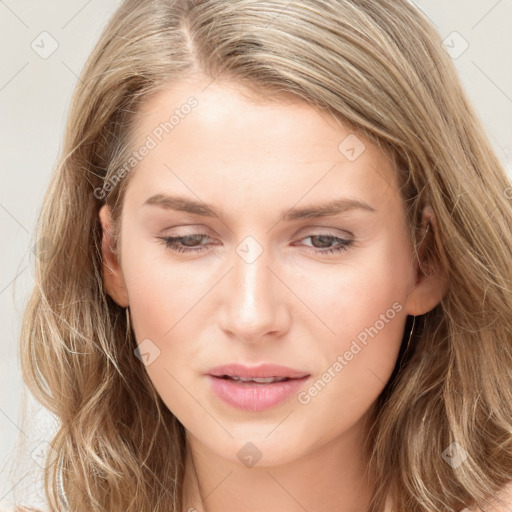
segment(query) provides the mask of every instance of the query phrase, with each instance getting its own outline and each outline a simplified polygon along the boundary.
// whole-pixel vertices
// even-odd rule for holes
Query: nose
[[[236,252],[233,256],[233,267],[224,281],[222,293],[225,298],[222,304],[220,319],[220,327],[233,338],[248,342],[257,342],[268,335],[274,338],[282,336],[287,330],[290,322],[290,316],[286,301],[286,288],[276,274],[276,270],[271,267],[272,263],[265,250],[254,261],[245,259]]]

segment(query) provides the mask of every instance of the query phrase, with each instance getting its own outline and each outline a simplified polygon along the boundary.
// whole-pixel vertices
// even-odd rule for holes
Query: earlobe
[[[434,233],[437,232],[437,223],[433,210],[430,205],[426,205],[423,210],[418,250],[418,260],[416,263],[416,280],[413,288],[406,302],[406,310],[408,314],[415,316],[424,314],[436,307],[445,295],[448,289],[448,276],[446,271],[442,266],[438,258],[433,257]]]
[[[102,273],[104,288],[107,294],[121,307],[127,307],[129,304],[127,292],[122,272],[117,255],[114,249],[116,242],[113,235],[112,223],[110,211],[106,204],[100,208],[99,213],[100,222],[102,227],[102,240],[101,244],[102,262]]]

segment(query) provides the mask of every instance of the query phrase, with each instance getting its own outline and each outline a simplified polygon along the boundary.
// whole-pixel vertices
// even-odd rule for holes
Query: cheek
[[[187,316],[193,313],[194,305],[198,303],[205,294],[208,289],[204,281],[195,273],[190,264],[173,261],[166,252],[166,247],[157,242],[146,240],[143,236],[137,237],[133,236],[133,240],[141,240],[138,244],[128,244],[123,248],[126,253],[123,263],[123,273],[129,294],[130,308],[137,320],[133,325],[139,338],[153,337],[164,342],[172,339],[174,332],[187,325]]]
[[[381,243],[349,256],[338,264],[303,268],[298,276],[293,277],[298,294],[307,300],[307,304],[325,324],[321,331],[325,333],[324,339],[333,341],[329,346],[334,350],[339,350],[359,336],[364,342],[365,334],[373,325],[379,330],[380,339],[391,342],[401,337],[405,317],[402,311],[410,284],[409,260],[406,246],[395,245],[395,240],[383,239]]]
[[[182,267],[158,260],[153,253],[146,257],[139,251],[139,259],[126,260],[126,284],[129,290],[132,327],[140,347],[149,347],[150,354],[155,354],[145,368],[157,392],[167,406],[183,424],[190,424],[196,421],[201,412],[192,396],[196,395],[188,380],[196,364],[197,356],[200,352],[198,330],[201,320],[197,315],[200,310],[199,302],[205,294],[205,284],[199,279],[191,279],[190,272],[183,272]]]
[[[198,338],[196,329],[202,320],[197,316],[201,311],[200,303],[206,292],[204,280],[195,278],[191,271],[184,272],[182,264],[172,263],[166,254],[165,248],[156,243],[144,241],[124,248],[126,256],[123,260],[123,273],[129,296],[132,328],[139,344],[146,343],[158,356],[146,369],[152,380],[163,389],[174,386],[171,375],[176,375],[176,369],[183,370],[190,369],[198,350],[196,342]]]
[[[333,265],[328,274],[321,276],[304,273],[300,293],[305,294],[309,289],[310,306],[334,334],[325,329],[319,347],[323,364],[319,384],[311,392],[318,407],[337,403],[343,410],[349,404],[354,411],[358,410],[362,413],[373,402],[389,379],[395,365],[402,339],[406,317],[404,305],[410,280],[408,252],[390,242],[375,250],[367,253],[356,261],[352,260],[345,265]],[[310,332],[311,338],[315,339],[315,332]]]

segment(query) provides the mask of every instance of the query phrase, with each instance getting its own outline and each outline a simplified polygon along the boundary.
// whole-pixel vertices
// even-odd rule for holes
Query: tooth
[[[285,377],[280,377],[258,378],[249,378],[234,376],[231,377],[232,381],[233,380],[245,382],[267,383],[279,382],[288,379]]]

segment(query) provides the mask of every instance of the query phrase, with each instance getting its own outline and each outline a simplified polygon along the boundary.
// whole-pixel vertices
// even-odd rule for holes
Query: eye
[[[204,237],[208,238],[208,235],[203,233],[193,234],[184,236],[166,237],[159,237],[167,247],[173,251],[180,253],[197,253],[202,252],[207,249],[200,247],[206,245],[201,243],[199,248],[194,247],[194,243],[196,243]]]
[[[336,241],[338,245],[334,247],[329,247],[323,250],[313,247],[307,246],[307,250],[315,254],[330,254],[339,253],[347,250],[354,241],[354,240],[346,238],[342,238],[329,234],[317,234],[313,235],[310,235],[302,239],[303,240],[310,239],[315,240],[320,243],[321,247],[324,247]]]
[[[205,238],[209,238],[207,234],[203,233],[189,234],[191,235],[181,236],[157,237],[164,243],[167,248],[177,253],[200,253],[208,250],[208,244],[199,242]],[[325,234],[312,234],[300,240],[305,240],[309,238],[320,244],[320,248],[312,246],[306,246],[307,251],[314,254],[331,254],[340,253],[347,250],[354,240],[346,238],[337,237],[331,234],[323,233]],[[338,244],[334,247],[326,247],[334,242]]]

